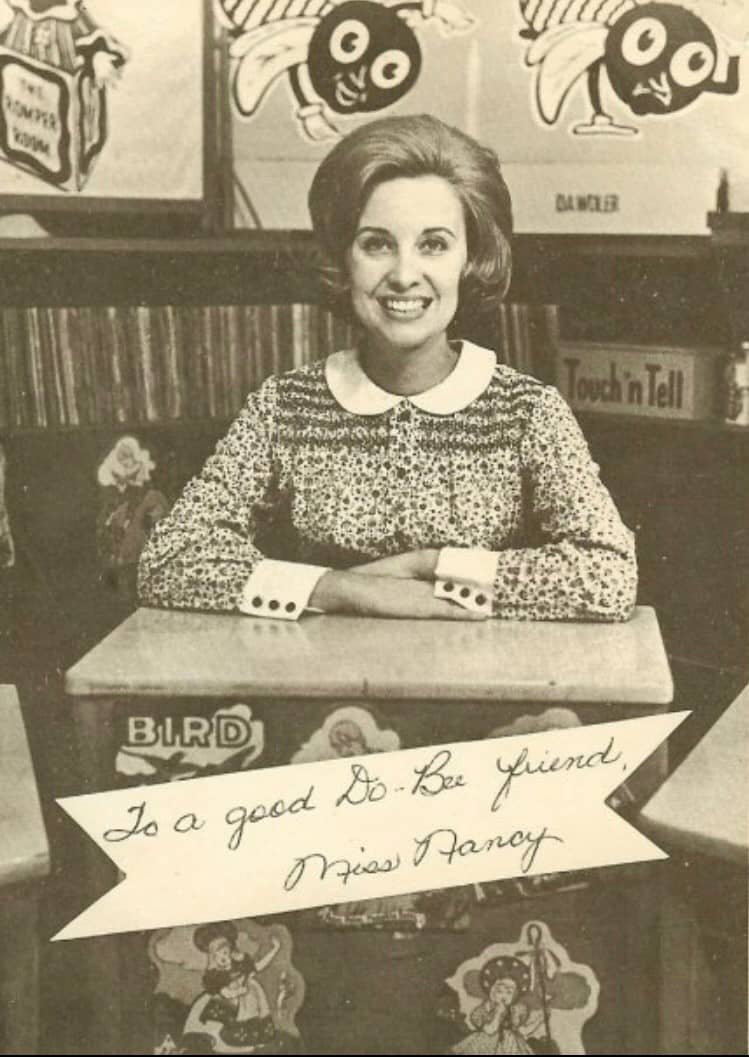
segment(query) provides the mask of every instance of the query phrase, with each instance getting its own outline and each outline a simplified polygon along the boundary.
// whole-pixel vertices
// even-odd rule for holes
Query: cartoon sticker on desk
[[[368,710],[358,706],[342,706],[337,708],[326,717],[323,723],[291,757],[291,764],[322,761],[381,752],[395,751],[401,748],[400,736],[393,729],[381,729],[372,715]]]
[[[166,782],[235,772],[248,769],[262,754],[265,744],[264,722],[254,719],[251,706],[239,703],[232,706],[222,707],[208,715],[132,715],[127,717],[125,739],[118,748],[115,760],[115,770],[119,775],[140,781]]]
[[[242,118],[254,118],[270,89],[284,77],[295,105],[294,113],[303,136],[311,142],[337,138],[339,131],[329,118],[330,112],[348,117],[383,110],[404,97],[421,74],[422,52],[414,28],[428,22],[436,25],[444,36],[471,31],[477,22],[458,0],[396,0],[392,3],[370,0],[285,0],[272,4],[262,0],[217,0],[217,14],[231,33],[230,55],[235,64],[232,86],[234,107]]]
[[[446,1052],[456,1054],[585,1054],[582,1033],[585,1023],[596,1013],[600,987],[591,967],[570,961],[568,953],[552,936],[547,924],[534,921],[525,924],[517,941],[513,943],[499,942],[488,946],[477,956],[462,963],[447,983],[457,1001],[443,1007],[439,1014],[445,1019],[450,1019],[461,1036]]]
[[[691,106],[704,92],[735,96],[739,90],[740,58],[747,41],[746,16],[739,9],[737,18],[721,0],[693,0],[681,3],[676,0],[613,0],[603,3],[599,0],[553,0],[541,4],[536,0],[518,0],[524,25],[518,36],[526,43],[525,64],[535,70],[534,110],[541,125],[555,126],[574,87],[584,82],[589,108],[589,118],[571,125],[573,135],[637,137],[643,120],[619,122],[609,111],[604,92],[608,87],[635,118],[669,117]]]
[[[263,926],[249,919],[192,926],[182,926],[153,933],[149,942],[149,957],[158,974],[154,1004],[154,1053],[206,1054],[211,1053],[301,1054],[304,1050],[294,1019],[304,1000],[304,980],[292,964],[292,940],[285,926]]]

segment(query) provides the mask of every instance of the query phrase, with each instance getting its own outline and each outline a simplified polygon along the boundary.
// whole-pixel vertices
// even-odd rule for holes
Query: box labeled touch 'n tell
[[[716,360],[723,350],[712,348],[694,348],[563,342],[558,345],[556,356],[556,382],[560,391],[575,410],[676,419],[695,420],[708,418],[715,412]]]

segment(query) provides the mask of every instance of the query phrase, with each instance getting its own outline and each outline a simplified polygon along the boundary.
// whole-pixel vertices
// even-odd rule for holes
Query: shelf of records
[[[336,349],[351,347],[356,341],[353,326],[319,305],[304,303],[225,305],[34,307],[0,309],[0,430],[7,431],[229,419],[240,410],[248,393],[258,387],[266,377],[309,364]],[[496,323],[497,358],[528,373],[546,373],[552,360],[558,327],[556,306],[503,305]]]

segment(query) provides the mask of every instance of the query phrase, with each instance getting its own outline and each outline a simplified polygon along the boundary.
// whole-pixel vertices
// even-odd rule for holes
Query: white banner
[[[508,878],[665,858],[659,849],[606,806],[605,800],[689,715],[684,712],[568,729],[290,766],[63,799],[59,803],[114,861],[127,878],[54,937],[65,939],[284,912],[328,904]]]

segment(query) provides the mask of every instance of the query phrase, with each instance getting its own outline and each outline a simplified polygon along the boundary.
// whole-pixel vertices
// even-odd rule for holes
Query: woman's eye
[[[420,244],[420,249],[424,252],[431,254],[441,253],[446,251],[448,248],[447,240],[441,237],[431,237],[423,240]]]
[[[385,252],[389,249],[389,243],[387,239],[381,236],[376,236],[368,236],[359,241],[359,245],[367,254],[375,254]]]

